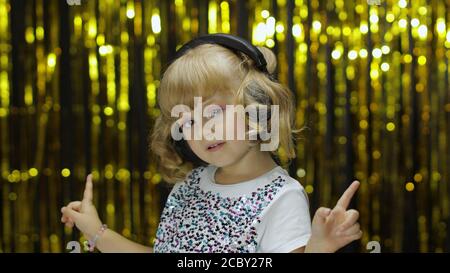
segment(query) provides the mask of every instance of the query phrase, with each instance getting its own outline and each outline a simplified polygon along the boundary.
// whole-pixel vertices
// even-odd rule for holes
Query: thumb
[[[61,210],[62,213],[66,216],[76,221],[78,220],[81,214],[78,212],[72,209],[67,207],[63,207]]]
[[[316,211],[315,215],[315,219],[316,217],[318,221],[324,222],[330,213],[331,211],[331,209],[323,207],[321,207]]]

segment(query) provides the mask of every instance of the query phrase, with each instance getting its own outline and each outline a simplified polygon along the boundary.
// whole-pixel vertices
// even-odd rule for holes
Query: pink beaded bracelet
[[[88,247],[89,251],[93,252],[95,248],[96,242],[102,234],[106,231],[107,227],[107,225],[105,224],[103,224],[98,232],[94,237],[92,240],[88,240],[87,243],[88,243]]]

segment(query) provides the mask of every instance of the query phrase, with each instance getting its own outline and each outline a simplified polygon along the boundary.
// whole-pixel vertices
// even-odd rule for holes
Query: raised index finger
[[[336,205],[336,207],[340,207],[344,209],[347,209],[353,196],[357,190],[360,184],[360,182],[358,181],[354,181],[346,190],[338,201]]]
[[[87,176],[85,189],[83,197],[83,202],[85,202],[92,203],[93,197],[93,187],[92,178],[92,174],[90,174]]]

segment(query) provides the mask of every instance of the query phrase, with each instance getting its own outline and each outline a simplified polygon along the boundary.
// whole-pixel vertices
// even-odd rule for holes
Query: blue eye
[[[223,111],[222,108],[215,108],[208,113],[208,118],[210,119],[214,118],[219,115],[222,114]]]
[[[212,118],[218,115],[220,111],[218,109],[214,109],[210,114],[210,116],[209,114],[210,118]]]

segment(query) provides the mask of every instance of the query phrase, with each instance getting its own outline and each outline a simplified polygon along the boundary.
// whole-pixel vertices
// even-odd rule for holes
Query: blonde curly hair
[[[157,95],[157,99],[161,114],[156,120],[150,138],[150,149],[158,164],[158,169],[162,177],[166,182],[173,183],[183,180],[192,169],[197,167],[198,163],[184,159],[177,150],[171,135],[171,127],[178,117],[171,117],[171,111],[174,106],[183,104],[192,108],[194,103],[194,97],[208,98],[220,92],[228,92],[233,98],[235,105],[241,105],[245,107],[250,104],[279,105],[279,147],[271,154],[276,155],[281,148],[287,160],[296,157],[293,139],[300,130],[294,129],[294,100],[292,92],[286,87],[279,83],[270,79],[268,75],[255,68],[254,61],[244,54],[234,52],[224,47],[213,44],[204,44],[191,49],[168,66],[163,75]],[[275,55],[269,48],[258,47],[266,59],[268,72],[272,74],[275,70],[277,64]]]

